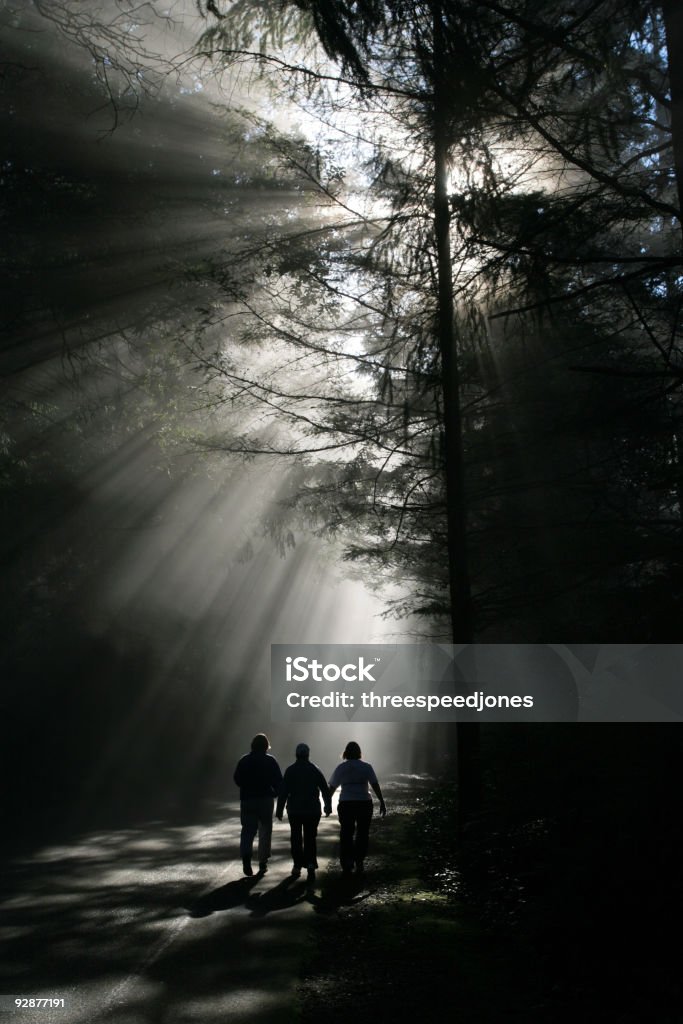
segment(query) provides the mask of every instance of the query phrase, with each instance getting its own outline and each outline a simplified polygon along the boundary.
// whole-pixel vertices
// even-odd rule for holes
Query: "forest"
[[[575,644],[590,671],[605,644],[677,645],[683,605],[683,8],[677,0],[92,0],[1,0],[2,252],[0,458],[3,770],[9,856],[94,828],[121,829],[146,819],[198,823],[207,801],[232,800],[231,769],[254,732],[265,731],[284,760],[301,730],[269,725],[271,643]],[[500,933],[507,913],[531,950],[556,943],[563,981],[518,1012],[524,1020],[674,1021],[673,950],[654,941],[680,895],[677,793],[683,696],[666,693],[666,724],[359,726],[358,737],[383,773],[429,778],[432,789],[413,793],[429,843],[396,823],[393,842],[416,853],[422,874],[447,902],[448,936],[454,900]],[[313,748],[339,750],[348,738],[338,725],[324,725]],[[572,942],[603,958],[601,984],[580,963]],[[502,1005],[478,1010],[473,1000],[462,1020],[508,1020]],[[638,962],[637,981],[616,1001],[619,971]],[[362,991],[358,1020],[376,1019],[380,1008]],[[563,938],[547,923],[557,914],[568,920]],[[426,980],[446,1000],[433,965]],[[614,1012],[597,1011],[608,989]],[[594,929],[584,907],[600,905]],[[569,997],[571,972],[583,980]]]

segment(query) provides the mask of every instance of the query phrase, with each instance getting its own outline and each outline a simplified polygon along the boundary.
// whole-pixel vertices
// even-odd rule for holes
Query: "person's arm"
[[[331,791],[322,773],[318,769],[318,785],[323,798],[324,810],[325,817],[331,815]]]
[[[329,795],[330,803],[334,793],[339,785],[339,771],[340,765],[338,765],[333,772],[328,784],[329,786]]]
[[[371,787],[377,796],[379,801],[379,813],[382,818],[386,815],[386,806],[382,794],[378,781],[375,780],[370,782]]]
[[[287,771],[280,784],[276,810],[276,816],[281,822],[283,814],[288,795]]]
[[[271,777],[270,781],[273,795],[278,796],[283,782],[283,776],[278,763],[272,755],[268,755],[269,759],[270,773]]]

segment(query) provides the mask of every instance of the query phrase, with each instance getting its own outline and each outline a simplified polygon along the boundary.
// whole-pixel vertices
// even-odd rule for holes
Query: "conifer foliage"
[[[665,636],[680,595],[681,462],[680,219],[676,177],[677,123],[672,111],[666,44],[674,31],[672,8],[643,3],[476,0],[347,3],[304,0],[277,5],[240,0],[210,7],[199,50],[232,73],[258,72],[267,88],[303,108],[316,129],[296,138],[275,118],[251,128],[269,139],[282,172],[295,176],[308,220],[288,233],[278,226],[248,254],[249,281],[223,265],[211,268],[225,305],[202,324],[194,349],[224,401],[249,403],[248,428],[226,443],[234,450],[296,455],[300,467],[292,476],[292,503],[323,530],[344,531],[348,559],[372,560],[381,573],[409,584],[395,611],[428,615],[432,630],[458,643],[478,637],[542,640],[557,633],[618,637],[627,621],[644,639]],[[232,318],[227,336],[216,329],[223,316]],[[216,347],[206,364],[206,338]]]

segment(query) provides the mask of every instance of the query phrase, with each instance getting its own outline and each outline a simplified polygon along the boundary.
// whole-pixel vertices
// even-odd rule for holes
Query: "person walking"
[[[317,831],[321,816],[320,799],[322,795],[325,816],[331,815],[331,799],[328,785],[320,769],[309,760],[310,748],[306,743],[299,743],[296,748],[296,761],[286,768],[278,799],[276,815],[280,822],[286,805],[291,834],[291,849],[293,864],[291,877],[298,877],[306,866],[308,882],[313,882],[317,866]]]
[[[251,740],[251,751],[239,760],[234,773],[234,781],[240,789],[240,819],[241,823],[240,852],[245,876],[253,876],[253,871],[251,863],[254,839],[258,833],[259,874],[264,874],[267,870],[270,855],[274,802],[282,781],[281,770],[275,758],[269,754],[270,744],[267,736],[261,732]]]
[[[338,805],[338,815],[340,823],[340,861],[343,874],[350,875],[355,864],[357,875],[364,872],[364,861],[368,850],[370,825],[373,812],[373,801],[368,787],[372,788],[379,801],[379,813],[383,818],[386,814],[386,807],[378,781],[372,765],[361,759],[361,749],[357,742],[349,741],[343,753],[343,760],[335,769],[329,781],[330,798],[337,788],[341,787]]]

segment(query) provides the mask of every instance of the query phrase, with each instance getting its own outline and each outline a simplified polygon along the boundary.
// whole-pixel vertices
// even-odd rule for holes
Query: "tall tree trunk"
[[[463,453],[458,346],[455,326],[450,235],[450,213],[448,193],[448,138],[443,77],[443,44],[437,47],[437,37],[442,35],[440,3],[436,3],[435,18],[434,146],[434,224],[438,263],[438,297],[437,326],[441,365],[444,414],[444,459],[446,483],[447,537],[453,643],[471,643],[473,636],[472,606],[468,566]]]
[[[678,192],[679,208],[683,208],[683,3],[679,0],[664,0],[662,7],[668,54],[668,67],[672,106],[671,111],[671,122],[674,163]],[[683,230],[683,220],[681,226]]]
[[[444,48],[443,10],[441,0],[433,0],[433,38],[434,190],[434,227],[437,251],[438,279],[437,327],[441,366],[444,419],[443,430],[447,525],[447,544],[452,633],[453,644],[473,641],[473,621],[471,591],[468,567],[466,506],[461,407],[461,385],[454,311],[453,274],[450,234],[451,219],[448,192],[448,97],[446,75],[448,66]],[[474,723],[458,723],[456,728],[458,784],[458,825],[461,830],[479,805],[479,725]]]
[[[677,185],[679,209],[683,211],[683,5],[681,0],[664,0],[662,7],[667,47],[669,80],[671,96],[671,122],[674,163]],[[683,453],[681,449],[681,439],[674,427],[672,438],[673,459],[675,469],[679,519],[683,519]],[[678,220],[683,233],[683,215]]]

